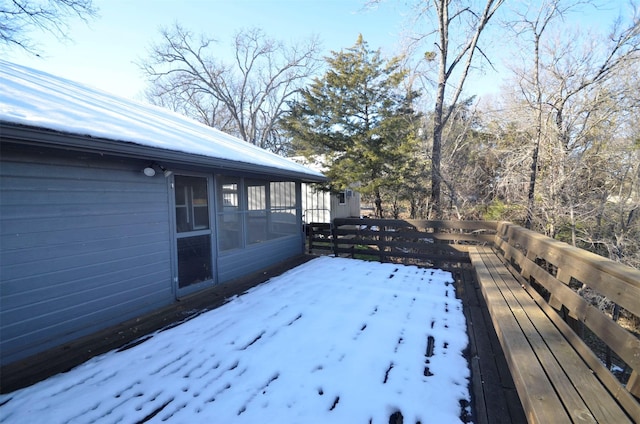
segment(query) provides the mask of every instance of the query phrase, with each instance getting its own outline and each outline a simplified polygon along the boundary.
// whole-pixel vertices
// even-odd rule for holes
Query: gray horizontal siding
[[[46,150],[37,154],[22,152],[19,148],[7,149],[3,146],[0,180],[0,277],[2,364],[8,363],[144,313],[173,301],[174,297],[171,282],[171,246],[169,202],[166,180],[161,174],[149,179],[140,172],[145,162],[114,160],[99,156],[55,153]]]
[[[239,249],[219,254],[218,261],[218,281],[222,283],[241,277],[247,274],[259,271],[275,264],[303,253],[302,235],[281,238],[251,245],[244,249]]]

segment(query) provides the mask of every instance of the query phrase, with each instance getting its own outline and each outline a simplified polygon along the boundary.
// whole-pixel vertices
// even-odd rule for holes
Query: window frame
[[[216,221],[218,230],[216,240],[218,251],[222,253],[244,248],[245,231],[244,216],[245,202],[243,194],[244,188],[244,180],[241,176],[219,174],[214,177],[216,194]],[[224,186],[233,184],[238,186],[232,191],[227,190],[228,193],[235,193],[237,204],[229,206],[236,209],[232,211],[225,211],[226,206],[225,201],[225,191]],[[236,237],[232,238],[228,237],[224,237],[223,232],[230,232],[229,235],[236,231]],[[229,240],[234,241],[227,248],[224,243]],[[236,225],[230,228],[225,224],[234,222]]]
[[[224,186],[226,181],[231,180],[238,181],[238,206],[235,212],[224,212],[217,204],[216,215],[218,232],[217,243],[220,254],[226,254],[237,249],[245,249],[257,244],[281,238],[302,235],[302,228],[298,229],[298,221],[301,221],[301,213],[300,182],[293,180],[277,180],[246,177],[230,174],[216,174],[215,178],[216,202],[224,202]],[[225,248],[225,217],[232,214],[239,216],[241,233],[238,243]],[[274,214],[288,213],[293,217],[290,223],[277,219]],[[284,196],[279,199],[273,198],[281,188],[285,192]],[[259,221],[263,221],[262,226]]]

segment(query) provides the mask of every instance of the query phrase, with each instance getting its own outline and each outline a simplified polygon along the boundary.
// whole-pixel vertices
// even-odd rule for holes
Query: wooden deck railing
[[[321,248],[332,252],[336,255],[447,268],[465,266],[470,262],[468,252],[470,246],[479,245],[492,248],[504,265],[551,319],[564,321],[571,330],[564,335],[582,359],[632,419],[638,418],[640,390],[640,334],[640,271],[507,222],[460,221],[383,220],[375,219],[335,219],[331,226],[309,234],[309,249]],[[618,318],[623,316],[624,326]]]
[[[580,352],[582,357],[610,390],[615,392],[618,388],[608,371],[614,366],[619,380],[626,384],[626,390],[640,398],[640,336],[638,332],[640,325],[640,271],[584,250],[569,245],[507,222],[501,222],[498,227],[495,243],[495,247],[514,273],[519,275],[530,284],[524,286],[534,298],[537,294],[572,327],[576,335],[588,340],[590,346],[603,347],[595,356],[590,352]],[[621,315],[627,324],[623,327],[619,321]],[[608,304],[606,308],[597,305]]]
[[[491,243],[496,233],[498,222],[482,221],[439,221],[417,220],[362,219],[356,218],[336,218],[331,226],[327,224],[309,224],[309,252],[320,250],[330,251],[336,255],[375,259],[384,262],[418,263],[422,265],[432,265],[446,268],[455,264],[470,262],[465,247],[469,245]]]

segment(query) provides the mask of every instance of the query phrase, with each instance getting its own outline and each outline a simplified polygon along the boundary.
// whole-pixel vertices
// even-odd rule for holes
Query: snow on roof
[[[116,96],[81,84],[30,68],[0,60],[0,122],[36,127],[72,134],[132,143],[144,146],[245,163],[308,175],[315,180],[324,178],[321,173],[265,150],[225,133],[168,110]]]
[[[303,156],[294,156],[290,158],[292,160],[302,165],[312,169],[319,172],[324,172],[328,171],[324,163],[326,159],[325,155],[319,155],[310,160]]]
[[[158,332],[149,339],[126,350],[107,353],[73,369],[16,392],[0,395],[0,414],[6,423],[95,422],[145,422],[149,419],[170,423],[386,423],[394,412],[400,411],[406,422],[461,423],[462,406],[470,402],[468,383],[470,372],[463,352],[468,342],[461,302],[455,297],[451,274],[441,270],[340,258],[322,257],[306,263],[249,291],[224,305],[173,328]]]

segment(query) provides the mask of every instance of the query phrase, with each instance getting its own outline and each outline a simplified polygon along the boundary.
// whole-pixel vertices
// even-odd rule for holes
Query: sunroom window
[[[229,250],[267,241],[278,238],[299,234],[301,230],[297,222],[297,210],[296,183],[289,181],[280,182],[225,176],[217,176],[217,205],[219,246],[221,251]]]
[[[247,230],[247,243],[250,244],[266,241],[268,238],[267,214],[268,216],[267,201],[267,191],[268,183],[263,181],[257,181],[247,180],[246,185],[247,202],[248,208],[246,216]]]
[[[220,249],[223,251],[242,247],[243,233],[243,213],[241,208],[240,177],[221,177],[218,177],[217,195],[218,219],[218,232]]]
[[[270,238],[277,238],[298,233],[300,230],[297,222],[296,199],[295,182],[270,182],[270,230],[269,232]]]

